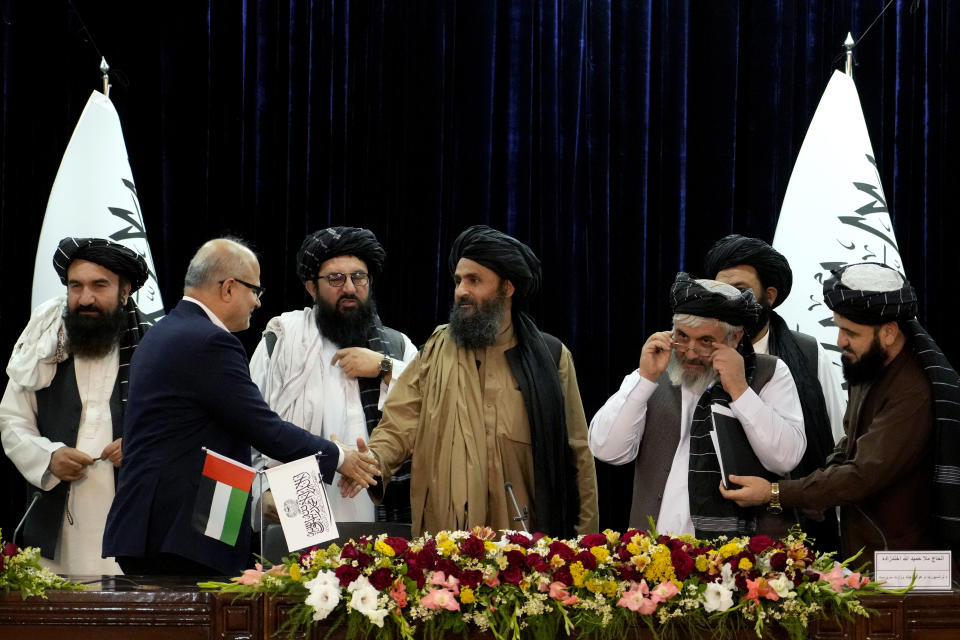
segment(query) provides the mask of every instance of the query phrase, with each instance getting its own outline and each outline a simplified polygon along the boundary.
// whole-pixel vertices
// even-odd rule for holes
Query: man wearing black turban
[[[412,455],[412,485],[413,533],[487,526],[497,529],[518,529],[518,508],[525,528],[559,537],[598,530],[596,474],[586,439],[586,424],[570,352],[557,339],[538,330],[532,319],[518,307],[538,290],[541,275],[540,262],[528,246],[507,235],[485,226],[473,226],[464,231],[454,243],[448,261],[456,288],[449,324],[437,327],[386,402],[382,421],[373,433],[368,447],[380,461],[384,479],[392,476],[402,461]]]
[[[141,256],[127,247],[105,239],[66,237],[59,243],[52,262],[68,294],[45,302],[35,309],[11,356],[7,369],[9,380],[0,408],[0,433],[5,451],[38,496],[24,523],[24,543],[39,547],[47,565],[55,571],[70,574],[119,574],[119,568],[112,558],[101,559],[102,532],[115,486],[115,472],[122,458],[121,438],[130,358],[149,323],[131,296],[147,279],[147,265]]]
[[[730,416],[729,426],[743,436],[738,458],[750,458],[775,477],[794,468],[803,454],[805,443],[800,403],[791,374],[783,362],[772,356],[755,354],[744,328],[756,322],[760,309],[750,289],[741,292],[726,283],[710,280],[695,280],[681,271],[670,289],[674,330],[654,333],[642,347],[638,369],[626,376],[620,388],[597,413],[590,425],[590,445],[595,457],[613,464],[635,464],[633,501],[629,526],[646,529],[649,517],[655,518],[658,531],[706,537],[785,533],[786,523],[763,517],[757,510],[742,509],[724,500],[716,488],[721,479],[720,466],[710,437],[714,411]]]
[[[960,378],[933,340],[916,320],[916,293],[899,272],[880,263],[861,263],[840,267],[824,284],[824,301],[834,313],[845,376],[849,384],[849,401],[845,417],[846,435],[837,447],[843,454],[835,457],[827,467],[800,478],[779,482],[779,501],[784,505],[818,510],[839,505],[841,513],[841,551],[846,556],[863,548],[865,560],[872,560],[874,551],[936,549],[954,545],[960,538],[960,488],[955,482],[960,473],[957,457],[960,450]],[[771,501],[772,486],[763,478],[736,477],[732,480],[745,488],[723,494],[741,505],[765,504]]]
[[[406,335],[381,323],[374,301],[373,282],[382,271],[387,253],[369,229],[340,226],[324,229],[306,236],[297,255],[296,273],[314,304],[270,319],[250,363],[251,375],[270,407],[284,419],[327,439],[337,436],[341,441],[354,443],[359,438],[367,439],[380,420],[382,402],[409,361],[416,357],[417,349]],[[409,480],[394,483],[379,506],[365,494],[347,500],[334,491],[328,496],[336,519],[342,522],[410,522],[409,484]],[[266,518],[273,521],[276,509],[268,492],[264,500]],[[255,466],[276,464],[255,457]]]
[[[790,330],[785,321],[775,310],[789,296],[792,285],[792,271],[786,258],[763,240],[732,234],[716,242],[707,253],[704,263],[705,273],[740,290],[751,289],[762,309],[757,326],[748,331],[752,337],[754,352],[767,353],[781,358],[790,370],[796,384],[803,409],[807,447],[800,464],[791,473],[791,477],[801,477],[824,466],[836,443],[843,435],[843,416],[846,406],[846,397],[835,373],[835,368],[817,339],[801,332]],[[813,514],[817,519],[809,518],[802,514],[797,515],[805,531],[815,539],[819,550],[837,550],[839,542],[835,510],[823,514]]]

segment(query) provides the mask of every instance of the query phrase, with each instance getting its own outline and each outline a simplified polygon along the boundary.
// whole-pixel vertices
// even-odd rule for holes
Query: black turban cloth
[[[296,275],[301,282],[316,280],[320,267],[326,260],[343,255],[353,255],[365,262],[370,275],[375,276],[381,274],[386,255],[385,251],[372,231],[362,228],[338,226],[316,231],[305,238],[297,254]]]
[[[740,265],[749,265],[755,269],[762,287],[775,287],[778,292],[776,299],[771,306],[775,308],[786,299],[792,289],[792,271],[786,258],[763,240],[732,234],[716,242],[707,253],[704,262],[704,272],[711,278],[715,278],[720,271]]]
[[[83,238],[67,237],[61,240],[53,257],[53,265],[62,283],[67,285],[67,271],[74,260],[81,259],[95,263],[125,278],[131,284],[131,293],[135,292],[145,283],[148,276],[148,267],[143,257],[128,247],[102,238]]]
[[[468,227],[454,242],[449,257],[449,266],[452,275],[461,257],[470,259],[490,269],[514,285],[513,324],[517,345],[504,353],[523,397],[530,428],[534,473],[534,512],[537,520],[532,523],[535,530],[562,537],[575,536],[580,508],[576,459],[570,446],[565,418],[565,402],[558,372],[558,362],[551,353],[547,340],[557,342],[556,338],[542,333],[529,315],[517,309],[516,298],[532,295],[539,290],[541,275],[540,261],[527,245],[501,232],[482,225]]]
[[[960,544],[960,485],[957,481],[960,476],[960,377],[937,344],[915,317],[918,308],[916,294],[912,286],[904,279],[900,288],[888,291],[857,290],[843,283],[845,271],[865,265],[879,266],[893,270],[889,266],[878,263],[856,263],[832,271],[833,277],[824,282],[823,292],[826,304],[833,311],[858,324],[875,325],[896,321],[907,341],[923,368],[930,383],[934,409],[934,479],[932,508],[937,537],[950,548]]]
[[[878,263],[857,263],[846,265],[830,272],[834,275],[825,281],[823,287],[824,300],[829,309],[858,324],[877,325],[893,321],[905,321],[915,317],[918,309],[916,292],[905,278],[900,289],[886,291],[854,290],[843,282],[845,272],[862,266],[881,267],[896,272],[891,267]]]
[[[535,294],[539,290],[542,274],[540,261],[529,246],[506,234],[484,225],[474,225],[462,232],[453,243],[449,257],[449,266],[451,274],[455,272],[457,264],[461,258],[472,260],[494,271],[497,275],[510,281],[521,296],[525,298]]]
[[[674,314],[688,314],[720,320],[734,326],[747,328],[753,326],[759,316],[761,309],[754,297],[752,290],[741,291],[739,296],[730,299],[722,293],[708,289],[684,272],[679,272],[670,290],[671,307]]]

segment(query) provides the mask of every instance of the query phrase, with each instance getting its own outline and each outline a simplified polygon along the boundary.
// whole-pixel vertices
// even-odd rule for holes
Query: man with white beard
[[[744,326],[752,326],[761,310],[750,290],[740,292],[732,286],[712,280],[695,280],[681,271],[670,290],[674,330],[653,333],[642,347],[638,369],[627,375],[619,388],[590,422],[589,445],[596,458],[614,464],[635,463],[633,499],[629,526],[643,528],[653,516],[659,533],[694,534],[704,539],[724,535],[751,535],[758,532],[759,509],[742,509],[724,500],[719,491],[720,469],[710,436],[712,404],[727,406],[742,426],[754,454],[774,478],[787,473],[799,463],[806,446],[801,407],[795,384],[786,365],[776,357],[754,353]]]

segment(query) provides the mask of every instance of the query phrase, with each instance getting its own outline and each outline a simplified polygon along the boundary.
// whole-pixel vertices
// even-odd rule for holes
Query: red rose
[[[565,585],[569,586],[573,584],[572,576],[567,565],[559,568],[553,572],[553,580],[561,582]]]
[[[636,568],[630,565],[625,564],[623,565],[619,565],[616,569],[617,574],[621,580],[629,581],[631,580],[639,582],[641,578],[640,572],[636,570]]]
[[[525,563],[528,568],[541,572],[547,572],[548,566],[544,558],[539,554],[535,553],[531,553],[527,555]]]
[[[484,574],[479,570],[462,570],[460,576],[460,585],[474,589],[480,585]]]
[[[751,538],[748,544],[748,548],[752,553],[757,554],[761,553],[774,545],[774,540],[766,535],[756,535]]]
[[[596,533],[598,534],[590,534],[585,536],[580,540],[579,545],[581,548],[588,549],[595,546],[605,546],[607,541],[605,534]]]
[[[310,555],[319,548],[317,545],[313,545],[302,552],[298,560],[298,564],[303,568],[307,568],[307,564],[309,561]]]
[[[783,571],[786,566],[788,557],[786,553],[782,552],[779,552],[772,555],[770,559],[770,563],[772,568],[777,571]]]
[[[532,534],[531,545],[535,545],[538,541],[546,536],[547,535],[541,532],[536,532]]]
[[[392,584],[393,578],[391,570],[385,567],[383,567],[373,571],[369,577],[369,581],[377,590],[384,590]]]
[[[426,570],[432,570],[435,565],[440,558],[440,556],[436,549],[436,541],[430,538],[424,545],[423,549],[420,551],[418,559],[418,566]]]
[[[510,550],[505,554],[510,567],[521,567],[525,566],[525,555],[521,551],[517,550]]]
[[[509,568],[501,572],[499,577],[501,581],[509,584],[518,585],[523,577],[523,571],[518,567],[509,567]]]
[[[355,560],[358,556],[360,552],[357,549],[353,543],[348,543],[344,545],[341,551],[340,558],[343,559]]]
[[[342,565],[336,568],[335,573],[342,587],[346,587],[356,579],[360,574],[359,569],[350,565]]]
[[[526,534],[517,532],[507,534],[506,536],[509,542],[513,543],[525,548],[530,548],[534,542]]]
[[[748,591],[747,581],[747,577],[741,573],[735,574],[735,584],[738,590],[744,592]]]
[[[392,548],[393,548],[396,554],[402,554],[408,549],[409,545],[408,541],[404,538],[400,537],[388,537],[383,541]]]
[[[460,542],[460,549],[463,554],[475,559],[480,559],[484,557],[485,553],[484,542],[472,534],[467,538]]]
[[[450,576],[459,579],[461,572],[460,568],[454,561],[447,559],[441,559],[435,564],[434,569],[436,571],[442,571],[446,576]]]
[[[18,548],[13,542],[9,542],[4,545],[2,551],[2,555],[6,557],[11,557],[16,555],[20,552]]]
[[[416,583],[418,588],[423,588],[426,582],[426,578],[423,569],[418,567],[408,566],[406,573],[406,577]]]
[[[356,559],[357,564],[362,568],[366,568],[368,566],[373,562],[374,558],[371,554],[363,553],[358,553]]]
[[[671,555],[672,563],[674,567],[676,575],[679,580],[684,580],[689,576],[695,565],[693,558],[683,550],[679,549],[674,549]]]
[[[568,545],[561,541],[555,541],[550,544],[548,557],[558,556],[567,562],[572,561],[575,556],[574,552]]]
[[[592,570],[596,568],[597,564],[596,558],[593,554],[588,551],[584,550],[579,553],[576,557],[578,561],[580,561],[584,568],[588,570]]]

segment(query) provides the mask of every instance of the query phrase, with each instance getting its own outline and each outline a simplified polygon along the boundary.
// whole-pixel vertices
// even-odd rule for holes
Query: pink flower
[[[663,602],[671,598],[679,593],[679,589],[677,588],[676,584],[668,580],[662,582],[653,590],[651,598],[656,601]]]
[[[440,586],[450,590],[455,594],[459,594],[459,580],[452,576],[446,577],[443,571],[435,571],[430,581],[430,584]]]
[[[571,596],[568,591],[564,587],[566,586],[561,582],[554,581],[549,586],[549,593],[550,597],[560,601],[564,605],[571,605],[575,604],[580,600],[575,596]]]
[[[433,589],[425,596],[420,601],[423,606],[429,609],[439,609],[443,608],[452,611],[459,611],[460,605],[456,598],[454,593],[447,589],[443,588],[441,589]]]
[[[845,584],[855,589],[858,589],[870,582],[870,578],[865,576],[861,578],[861,574],[858,572],[852,574],[846,578]]]
[[[658,605],[658,601],[648,598],[649,589],[645,580],[642,580],[639,584],[633,581],[629,590],[625,592],[617,604],[617,606],[626,607],[633,611],[646,615],[652,614],[656,609]]]
[[[255,569],[246,569],[241,576],[232,578],[232,580],[242,585],[253,586],[259,585],[263,575],[263,566],[259,563],[255,564]]]
[[[392,599],[397,603],[398,607],[402,608],[407,606],[407,599],[406,586],[402,579],[398,578],[394,583],[389,594]]]
[[[496,574],[492,574],[484,579],[484,584],[490,587],[495,587],[500,584],[500,580]]]
[[[828,582],[837,593],[841,593],[843,589],[844,581],[842,573],[842,567],[838,562],[829,573],[817,572],[820,579]]]
[[[774,601],[779,600],[779,596],[774,588],[770,586],[765,578],[759,578],[756,580],[747,580],[748,593],[743,597],[758,602],[761,597]]]

